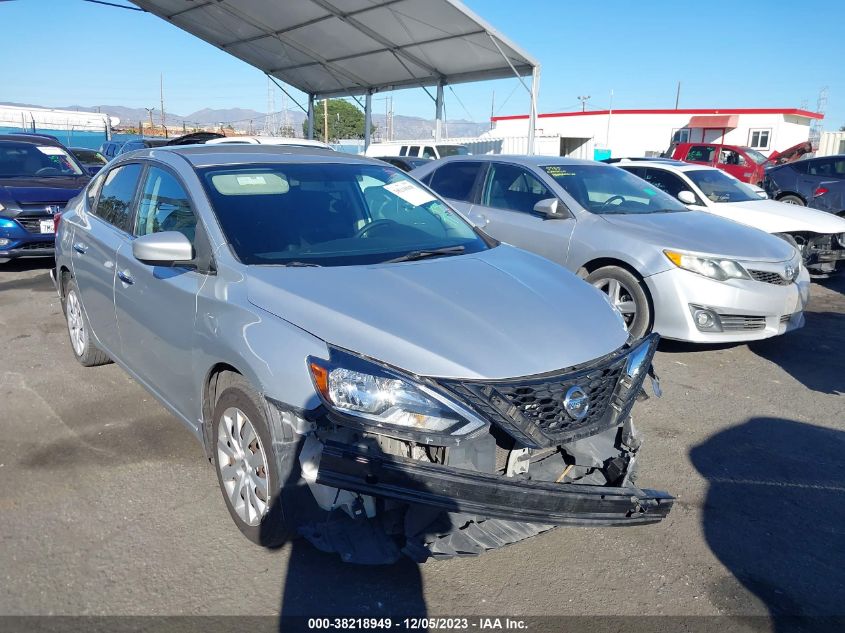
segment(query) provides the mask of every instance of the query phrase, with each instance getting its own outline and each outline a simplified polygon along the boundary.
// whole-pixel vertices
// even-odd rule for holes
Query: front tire
[[[285,455],[278,455],[271,436],[267,408],[263,398],[242,375],[225,371],[217,381],[217,396],[212,418],[214,464],[224,501],[233,520],[243,534],[252,542],[267,547],[276,547],[297,535],[300,513],[314,505],[313,497],[302,479],[298,460],[300,444],[295,442],[284,444]]]
[[[625,326],[633,338],[640,338],[650,331],[652,323],[652,310],[649,298],[639,279],[626,269],[615,266],[607,266],[595,270],[586,277],[587,281],[607,295],[612,305],[620,314],[625,322]]]
[[[91,337],[91,329],[81,302],[81,297],[75,279],[68,280],[62,302],[63,309],[65,316],[72,350],[77,361],[84,366],[89,367],[110,363],[111,359],[94,343]]]

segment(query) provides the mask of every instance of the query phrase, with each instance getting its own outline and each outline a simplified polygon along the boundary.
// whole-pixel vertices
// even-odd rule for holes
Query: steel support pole
[[[371,140],[372,124],[371,120],[372,116],[372,92],[370,89],[365,96],[365,111],[364,134],[364,151],[366,152],[370,144]],[[386,120],[384,124],[388,124]]]
[[[535,139],[537,115],[537,101],[539,88],[540,72],[540,66],[534,66],[532,73],[532,79],[530,97],[530,111],[529,118],[528,141],[527,153],[530,155],[535,155]]]
[[[314,109],[315,95],[309,93],[308,97],[307,120],[307,139],[314,139]]]
[[[443,110],[444,102],[444,86],[441,80],[437,85],[436,98],[435,102],[436,108],[435,139],[435,143],[439,143],[442,139]]]

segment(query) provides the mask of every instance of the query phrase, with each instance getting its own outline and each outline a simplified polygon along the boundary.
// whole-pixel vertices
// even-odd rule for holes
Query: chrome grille
[[[765,283],[784,286],[792,283],[792,280],[783,277],[779,274],[774,272],[757,270],[748,270],[749,273],[754,280]]]
[[[719,318],[724,331],[748,331],[765,329],[766,325],[766,316],[738,315],[730,315],[718,314]]]
[[[791,319],[793,315],[784,315],[780,317],[780,322],[781,324],[788,323]]]
[[[51,219],[53,216],[46,215],[38,217],[19,217],[13,218],[29,232],[34,233],[40,233],[40,221],[43,220]]]

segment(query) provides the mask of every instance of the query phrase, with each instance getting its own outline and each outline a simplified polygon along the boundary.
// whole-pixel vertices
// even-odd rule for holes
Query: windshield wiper
[[[383,263],[392,263],[408,261],[413,261],[431,257],[452,255],[456,255],[464,252],[465,247],[461,245],[438,248],[419,250],[412,251],[402,256],[388,260]]]
[[[287,267],[322,267],[320,264],[308,262],[298,261],[293,261],[282,264],[282,266]]]

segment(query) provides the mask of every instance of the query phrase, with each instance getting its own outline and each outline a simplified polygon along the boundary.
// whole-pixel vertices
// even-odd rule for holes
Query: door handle
[[[88,246],[80,242],[76,242],[78,243],[73,244],[73,250],[80,254],[84,254],[88,251]]]
[[[134,284],[134,279],[130,272],[126,270],[122,270],[117,272],[118,278],[124,283],[128,285]]]

